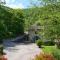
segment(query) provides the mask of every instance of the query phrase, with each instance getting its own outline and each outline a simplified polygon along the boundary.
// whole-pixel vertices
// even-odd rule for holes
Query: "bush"
[[[51,54],[47,54],[43,53],[45,54],[36,55],[34,60],[55,60],[55,59]]]
[[[48,46],[52,46],[56,44],[55,43],[54,41],[46,41],[45,40],[44,45]]]
[[[43,41],[41,40],[37,40],[36,42],[39,47],[40,49],[43,44]]]

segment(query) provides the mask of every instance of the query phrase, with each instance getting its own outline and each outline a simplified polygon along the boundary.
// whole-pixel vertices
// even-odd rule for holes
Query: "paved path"
[[[7,54],[8,60],[32,60],[36,54],[38,54],[43,51],[39,48],[38,47],[37,45],[32,43],[33,44],[21,44],[14,47],[10,47],[4,50]]]

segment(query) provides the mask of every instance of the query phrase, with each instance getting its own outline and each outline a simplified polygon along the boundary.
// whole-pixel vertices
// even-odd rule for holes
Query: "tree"
[[[15,9],[10,12],[13,14],[12,19],[12,25],[11,29],[9,27],[9,31],[10,30],[13,29],[13,33],[14,32],[19,35],[19,34],[23,34],[24,32],[24,20],[23,11],[19,9]],[[13,24],[14,24],[14,25],[13,26]],[[12,27],[13,27],[13,28],[12,29]]]
[[[2,5],[6,4],[6,1],[4,0],[0,0],[0,5]]]
[[[43,4],[41,5],[53,4],[57,4],[55,3],[60,2],[60,0],[36,0],[36,2],[40,2],[40,4],[35,3],[34,5],[37,6],[35,5],[40,5]],[[32,2],[32,4],[33,4],[33,3]]]
[[[32,7],[32,8],[24,10],[25,16],[25,29],[28,30],[31,26],[32,25],[37,21],[39,20],[40,16],[38,15],[40,15],[39,11],[40,13],[40,8],[36,7]]]
[[[36,1],[40,1],[45,5],[41,7],[37,7],[39,8],[39,12],[38,10],[35,10],[39,13],[39,17],[41,18],[38,19],[40,22],[43,27],[44,25],[44,30],[43,31],[45,39],[50,40],[58,39],[57,40],[60,38],[60,28],[59,30],[60,26],[60,14],[59,16],[60,12],[59,9],[60,11],[60,3],[59,2],[60,0],[38,0]],[[45,4],[46,2],[46,6]],[[36,15],[36,17],[37,17],[37,16]],[[34,20],[34,19],[33,18],[33,20]]]
[[[1,13],[0,11],[0,37],[1,41],[2,39],[14,37],[20,35],[24,33],[24,20],[23,11],[19,9],[11,9],[7,7],[3,6],[1,6],[0,9]]]
[[[59,8],[60,5],[48,5],[42,8],[44,9],[41,11],[42,13],[41,17],[42,23],[41,23],[44,27],[44,32],[43,30],[45,39],[49,40],[50,38],[52,40],[57,39],[57,41],[60,37],[60,30],[59,32],[60,28],[60,14],[59,16],[60,12],[59,13],[60,6]]]

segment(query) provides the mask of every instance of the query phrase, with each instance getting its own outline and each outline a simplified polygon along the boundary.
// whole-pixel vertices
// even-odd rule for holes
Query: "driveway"
[[[36,44],[32,43],[30,44],[20,44],[13,47],[4,48],[6,49],[4,50],[7,54],[8,60],[32,60],[36,54],[38,54],[43,51],[39,48],[38,47]]]

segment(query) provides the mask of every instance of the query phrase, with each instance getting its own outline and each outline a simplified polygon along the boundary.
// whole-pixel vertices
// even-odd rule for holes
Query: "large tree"
[[[11,9],[7,7],[3,6],[1,6],[0,9],[0,39],[8,38],[20,35],[24,33],[24,18],[22,10],[18,9]]]
[[[41,5],[53,4],[57,4],[55,3],[60,2],[60,0],[37,0],[35,1],[41,3],[39,4],[36,3],[33,5],[37,6],[35,5],[40,5],[43,4]],[[35,2],[31,3],[33,4]],[[34,1],[35,0],[31,0],[33,1]]]
[[[32,20],[32,23],[33,21],[38,21],[39,20],[42,26],[44,26],[44,30],[43,29],[44,37],[45,37],[45,39],[51,39],[51,40],[58,39],[60,38],[60,0],[37,0],[37,1],[41,1],[44,5],[41,7],[38,6],[38,8],[32,10],[35,11],[35,12],[33,12],[33,14],[31,14],[31,18],[34,16],[33,20]],[[35,18],[40,17],[38,19],[35,20]],[[38,12],[38,14],[35,14],[36,12]],[[46,6],[45,3],[46,3]],[[36,6],[33,6],[36,7]],[[36,10],[36,11],[35,11]],[[33,14],[34,14],[34,15]],[[33,15],[33,16],[32,15]],[[35,16],[34,15],[35,15]],[[33,24],[34,24],[34,23]]]
[[[2,5],[6,4],[6,1],[4,0],[0,0],[0,5]]]

